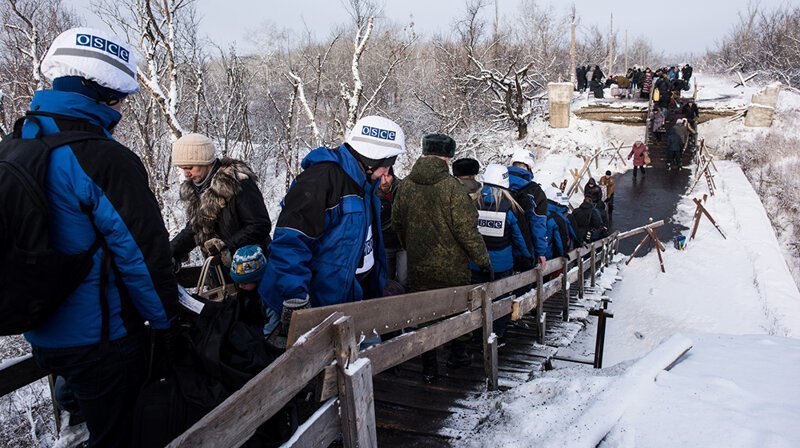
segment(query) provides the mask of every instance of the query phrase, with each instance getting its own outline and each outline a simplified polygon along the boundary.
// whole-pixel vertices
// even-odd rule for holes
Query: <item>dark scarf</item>
[[[220,166],[220,159],[215,159],[212,164],[211,170],[204,180],[199,184],[192,182],[192,186],[196,194],[200,195],[204,191],[206,190],[211,183],[211,180],[214,176]]]

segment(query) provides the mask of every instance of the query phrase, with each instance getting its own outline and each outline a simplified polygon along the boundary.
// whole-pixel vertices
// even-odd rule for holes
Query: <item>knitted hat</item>
[[[423,155],[431,155],[451,158],[455,156],[456,142],[450,137],[443,134],[430,134],[423,137],[422,142],[422,151]]]
[[[457,160],[453,162],[452,168],[454,176],[458,177],[463,176],[475,176],[479,173],[480,169],[478,161],[474,159],[470,158],[463,158]]]
[[[172,162],[174,166],[211,165],[215,159],[215,145],[211,139],[201,134],[191,133],[183,136],[173,143],[172,156]]]
[[[261,279],[266,266],[266,259],[260,246],[256,245],[248,245],[240,248],[236,251],[233,257],[230,272],[231,279],[237,283],[258,283]]]

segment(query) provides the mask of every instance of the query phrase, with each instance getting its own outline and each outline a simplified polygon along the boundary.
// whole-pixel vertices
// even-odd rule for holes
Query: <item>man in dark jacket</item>
[[[245,162],[229,158],[216,159],[214,142],[202,134],[186,134],[173,144],[172,164],[182,169],[186,180],[181,184],[180,197],[187,205],[187,225],[171,242],[173,257],[178,262],[187,257],[190,251],[199,245],[205,256],[219,254],[223,265],[230,267],[232,254],[239,248],[249,245],[259,245],[265,254],[270,241],[271,222],[254,173]]]
[[[93,447],[127,446],[130,440],[135,400],[146,376],[146,343],[143,324],[147,320],[159,343],[167,338],[177,303],[177,288],[172,269],[167,233],[155,198],[148,185],[148,175],[139,157],[111,137],[111,132],[122,117],[120,110],[126,96],[138,90],[135,53],[122,39],[90,28],[75,28],[64,32],[54,40],[41,65],[43,74],[51,80],[53,89],[37,91],[32,100],[29,115],[22,129],[22,138],[75,130],[95,133],[99,138],[56,148],[52,151],[45,186],[49,202],[51,246],[57,251],[68,254],[87,252],[99,239],[102,244],[93,257],[93,267],[80,285],[42,324],[25,334],[33,349],[33,357],[41,367],[64,378],[73,393],[90,433],[88,444]]]
[[[686,85],[688,85],[690,81],[693,72],[693,68],[687,63],[681,70],[682,78]]]
[[[398,281],[402,286],[407,286],[407,269],[405,252],[402,248],[396,233],[391,226],[392,210],[395,196],[400,180],[394,174],[393,167],[390,167],[388,172],[381,177],[377,195],[381,203],[381,227],[383,234],[384,247],[386,254],[388,279]]]
[[[476,200],[480,196],[481,184],[476,178],[480,170],[479,164],[477,160],[470,158],[463,158],[453,162],[452,171],[453,169],[453,176],[457,178],[462,184],[472,200]]]
[[[584,245],[596,240],[602,230],[603,226],[600,216],[595,210],[594,205],[589,197],[586,197],[581,205],[574,211],[570,217],[574,229],[578,239],[577,244]]]
[[[470,284],[471,273],[468,261],[472,260],[480,269],[490,270],[491,266],[487,249],[477,227],[478,212],[460,182],[450,175],[447,163],[455,154],[455,141],[447,135],[433,134],[423,137],[422,155],[415,163],[410,174],[399,186],[393,209],[392,225],[408,254],[409,286],[412,292],[466,285]],[[432,350],[423,355],[423,373],[428,381],[433,381],[438,375],[436,352]],[[465,352],[464,340],[451,345],[451,359],[453,365],[469,365],[470,356]]]
[[[683,142],[679,133],[674,125],[668,132],[667,145],[667,151],[668,159],[667,167],[668,169],[675,168],[680,169],[682,165],[682,158]]]
[[[381,205],[376,193],[379,180],[395,162],[397,156],[405,152],[405,137],[401,128],[391,120],[377,116],[368,116],[359,120],[339,148],[320,147],[310,152],[300,164],[304,170],[295,180],[284,198],[284,207],[277,221],[266,270],[258,291],[266,305],[280,315],[287,300],[308,302],[313,307],[358,301],[382,296],[386,281],[386,261],[380,215]]]
[[[591,199],[592,203],[596,204],[602,201],[602,190],[600,186],[596,182],[594,178],[590,178],[584,188],[584,196]]]

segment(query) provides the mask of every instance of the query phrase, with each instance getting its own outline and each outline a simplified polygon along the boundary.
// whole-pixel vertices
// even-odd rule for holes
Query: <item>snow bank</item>
[[[658,448],[679,446],[760,448],[767,447],[796,447],[800,438],[800,390],[797,386],[797,379],[800,375],[800,340],[765,336],[741,336],[698,334],[689,334],[694,343],[692,350],[671,370],[661,372],[656,379],[625,413],[615,429],[599,447],[608,448],[630,446]]]
[[[577,448],[594,448],[616,424],[629,406],[640,401],[659,373],[670,366],[692,347],[692,340],[677,334],[671,337],[628,369],[618,380],[596,397],[591,406],[584,412],[566,429],[547,439],[541,446],[548,448],[559,448],[567,446]]]

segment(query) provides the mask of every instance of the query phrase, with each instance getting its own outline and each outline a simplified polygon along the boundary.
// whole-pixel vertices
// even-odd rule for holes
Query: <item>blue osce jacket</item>
[[[115,278],[113,270],[108,274],[109,340],[118,339],[142,327],[144,319],[157,329],[167,328],[177,305],[177,292],[167,234],[157,202],[148,185],[148,177],[144,166],[135,154],[112,139],[106,130],[121,118],[120,113],[85,96],[76,93],[48,90],[35,92],[30,111],[56,115],[36,117],[41,125],[28,118],[22,130],[22,138],[33,138],[40,130],[44,135],[67,130],[82,130],[105,135],[109,140],[93,140],[60,147],[52,151],[45,185],[51,216],[50,237],[53,248],[69,255],[87,251],[97,239],[89,214],[82,211],[81,205],[91,208],[94,222],[108,245],[112,259],[121,277]],[[95,255],[93,268],[82,283],[43,324],[24,335],[33,346],[56,348],[83,346],[98,343],[101,339],[100,271],[103,252],[102,247]]]
[[[548,246],[547,235],[547,200],[545,195],[539,184],[533,181],[532,174],[528,171],[519,167],[508,166],[509,178],[509,189],[514,192],[519,192],[514,197],[518,197],[520,193],[524,193],[530,204],[519,203],[527,212],[526,220],[529,227],[530,241],[529,249],[537,256],[541,256],[545,255]]]
[[[283,201],[284,207],[279,216],[270,249],[269,260],[259,290],[265,305],[277,312],[281,312],[283,300],[309,297],[312,307],[343,303],[381,296],[386,282],[386,262],[380,223],[380,200],[376,197],[377,184],[370,181],[346,146],[333,149],[321,147],[309,153],[301,163],[304,170],[295,180]],[[355,273],[364,256],[366,235],[372,226],[372,249],[374,253],[374,268],[363,283],[369,289],[365,292]]]
[[[520,223],[512,210],[511,203],[505,199],[501,201],[500,205],[496,207],[494,197],[489,186],[484,186],[481,191],[481,197],[478,206],[479,211],[499,212],[505,215],[504,235],[495,237],[482,235],[487,248],[494,273],[499,273],[512,270],[514,266],[514,257],[533,258],[527,246],[520,228]],[[470,266],[473,271],[481,271],[479,267],[470,260]],[[483,219],[479,217],[479,230],[481,230],[480,223]]]

